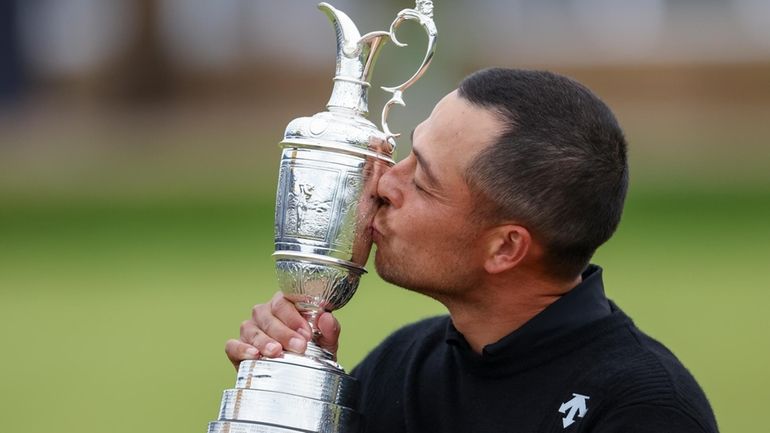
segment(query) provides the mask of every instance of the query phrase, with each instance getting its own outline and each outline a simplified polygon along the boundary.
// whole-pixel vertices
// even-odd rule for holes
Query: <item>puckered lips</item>
[[[384,239],[383,232],[383,228],[382,230],[383,224],[377,221],[380,214],[379,210],[371,222],[370,229],[371,227],[372,240],[376,243],[378,243]]]

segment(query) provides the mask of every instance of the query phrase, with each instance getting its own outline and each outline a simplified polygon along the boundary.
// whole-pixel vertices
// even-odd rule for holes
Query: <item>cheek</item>
[[[424,251],[429,254],[440,254],[448,249],[458,248],[458,244],[466,241],[464,236],[467,232],[464,221],[456,210],[444,207],[438,204],[425,203],[410,209],[404,209],[404,215],[400,222],[400,240],[408,244],[408,247],[416,251]]]

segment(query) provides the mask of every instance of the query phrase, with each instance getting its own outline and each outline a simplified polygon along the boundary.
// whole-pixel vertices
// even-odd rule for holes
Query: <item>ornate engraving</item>
[[[282,215],[277,216],[283,219],[283,223],[278,226],[282,229],[278,234],[278,238],[291,237],[310,239],[321,241],[328,240],[330,224],[333,220],[333,205],[336,195],[336,189],[340,175],[340,171],[295,164],[285,162],[280,169],[289,173],[284,177],[282,186],[285,191],[285,207]]]
[[[357,288],[360,275],[342,267],[291,260],[276,260],[277,277],[280,289],[288,299],[295,303],[299,310],[322,309],[332,311],[340,308],[346,304],[354,294]]]
[[[301,290],[302,284],[301,268],[300,267],[299,262],[291,261],[281,261],[276,265],[278,285],[279,289],[287,293],[287,290]]]
[[[358,205],[361,198],[361,194],[364,185],[364,181],[361,175],[354,172],[347,172],[341,193],[341,208],[339,214],[342,218],[338,226],[334,242],[333,247],[343,253],[346,259],[350,259],[353,249],[354,240],[360,233],[361,229],[358,223],[362,218],[366,220],[366,215],[359,215]]]

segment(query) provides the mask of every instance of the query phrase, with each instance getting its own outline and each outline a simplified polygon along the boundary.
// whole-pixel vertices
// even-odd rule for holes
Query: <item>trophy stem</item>
[[[324,361],[335,361],[335,356],[330,352],[320,347],[317,343],[318,339],[323,335],[318,327],[318,319],[323,312],[323,309],[302,309],[300,312],[303,317],[307,320],[312,332],[312,340],[308,342],[305,354],[307,356],[314,357]]]
[[[300,307],[300,312],[301,314],[309,324],[312,334],[313,339],[314,341],[322,335],[322,334],[318,327],[318,319],[323,312],[323,310],[317,309],[306,309]]]

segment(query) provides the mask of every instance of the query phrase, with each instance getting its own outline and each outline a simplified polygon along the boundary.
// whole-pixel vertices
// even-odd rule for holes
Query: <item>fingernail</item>
[[[312,336],[311,332],[308,330],[304,328],[300,328],[296,331],[301,335],[307,340],[311,340]]]
[[[304,341],[299,338],[295,337],[289,340],[288,347],[291,351],[298,353],[302,353],[305,344]]]
[[[256,348],[252,347],[248,349],[247,349],[245,353],[245,354],[248,358],[252,359],[256,358],[259,353],[259,352]]]
[[[265,347],[266,352],[272,355],[274,355],[278,354],[281,348],[281,347],[278,343],[272,342],[268,343]]]

